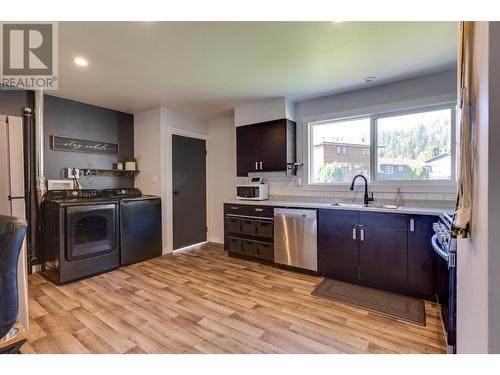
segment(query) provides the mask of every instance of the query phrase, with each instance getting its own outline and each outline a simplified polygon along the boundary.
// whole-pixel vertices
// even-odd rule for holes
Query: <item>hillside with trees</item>
[[[384,130],[384,125],[379,125],[378,134],[378,156],[389,159],[409,159],[421,161],[422,165],[408,165],[405,169],[405,175],[404,179],[413,180],[421,180],[429,178],[429,170],[424,164],[425,161],[444,153],[450,153],[451,149],[451,126],[449,118],[437,118],[433,123],[421,124],[403,129],[390,129]],[[346,172],[345,168],[336,163],[328,163],[321,166],[316,177],[316,182],[323,183],[336,183],[345,182]],[[353,159],[353,163],[357,162]]]

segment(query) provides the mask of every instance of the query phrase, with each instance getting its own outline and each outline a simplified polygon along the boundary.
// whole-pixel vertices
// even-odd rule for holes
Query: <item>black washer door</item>
[[[207,237],[206,182],[206,141],[198,139],[175,135],[172,135],[172,142],[173,193],[173,248],[174,250],[187,246],[206,241]]]

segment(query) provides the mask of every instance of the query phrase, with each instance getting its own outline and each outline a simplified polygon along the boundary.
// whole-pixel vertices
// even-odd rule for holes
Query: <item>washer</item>
[[[51,190],[45,194],[42,204],[42,241],[41,252],[42,274],[51,281],[58,283],[66,283],[111,270],[120,266],[119,235],[119,201],[115,199],[105,198],[97,190],[91,189],[83,190]]]
[[[107,189],[103,190],[103,195],[110,199],[118,199],[120,208],[120,264],[123,266],[139,262],[162,255],[162,230],[161,207],[161,199],[155,196],[143,195],[139,189],[135,188],[120,188],[116,189]]]

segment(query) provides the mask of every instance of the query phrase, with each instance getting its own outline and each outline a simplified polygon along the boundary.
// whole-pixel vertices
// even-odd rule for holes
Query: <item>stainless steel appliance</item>
[[[275,263],[298,268],[305,269],[317,272],[318,268],[317,263],[317,211],[309,209],[298,209],[274,208],[274,235]]]
[[[59,283],[65,283],[114,269],[120,265],[118,200],[102,197],[98,190],[88,189],[86,190],[54,190],[46,192],[42,205],[42,245],[41,250],[42,274],[50,280]]]
[[[236,199],[245,200],[268,200],[268,184],[254,183],[250,184],[238,185],[236,187]]]
[[[149,259],[162,255],[162,231],[161,208],[161,198],[154,196],[143,195],[139,189],[134,188],[103,189],[103,195],[109,198],[117,198],[120,202],[120,263],[122,266],[143,261]]]
[[[433,223],[434,233],[431,240],[433,249],[439,256],[437,266],[445,272],[438,272],[437,275],[447,275],[441,279],[436,280],[437,286],[437,299],[441,306],[442,319],[446,335],[448,349],[448,353],[456,353],[456,316],[457,278],[456,261],[457,241],[456,237],[452,232],[453,214],[444,213],[437,222]]]

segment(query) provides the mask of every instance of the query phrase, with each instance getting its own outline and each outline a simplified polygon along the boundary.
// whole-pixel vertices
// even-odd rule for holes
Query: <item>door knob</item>
[[[176,190],[172,193],[175,195],[179,195],[180,194],[178,190]]]

